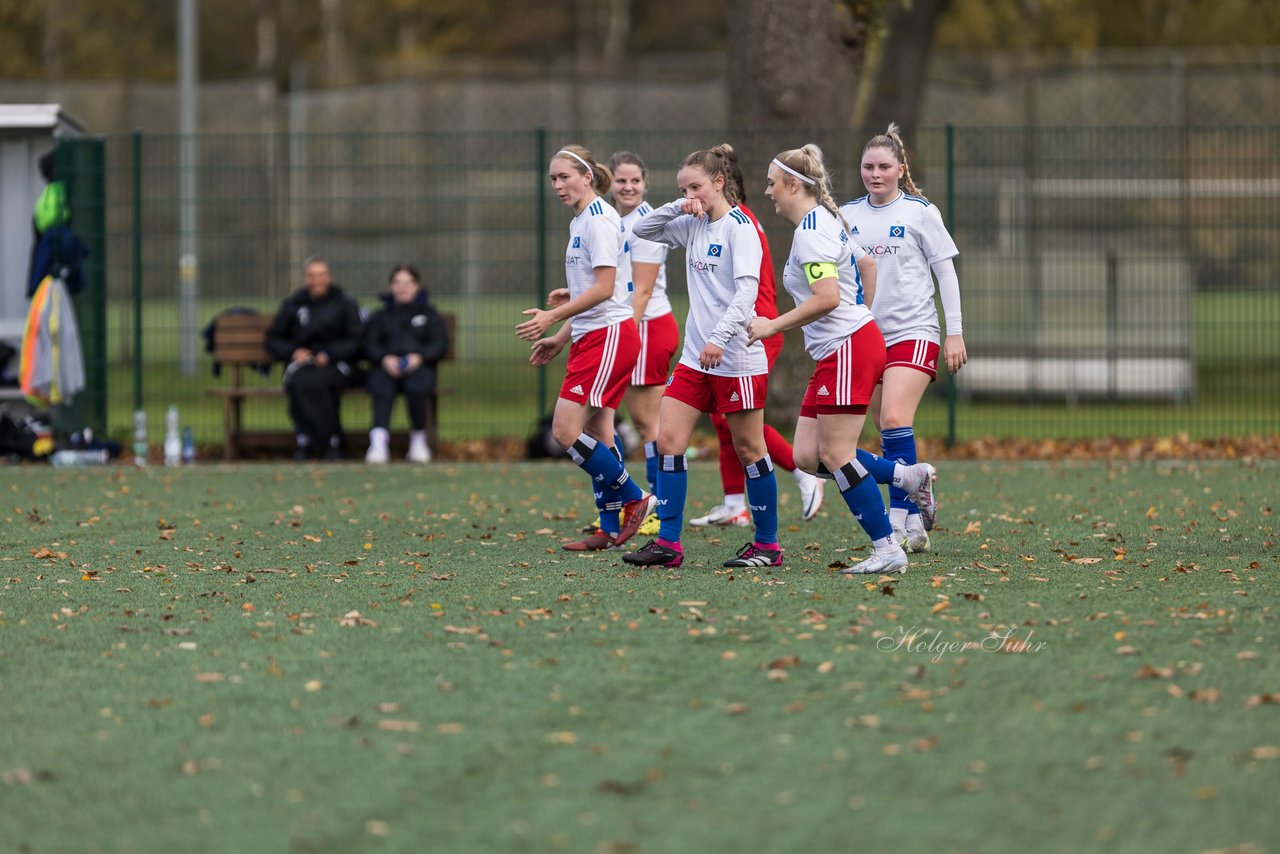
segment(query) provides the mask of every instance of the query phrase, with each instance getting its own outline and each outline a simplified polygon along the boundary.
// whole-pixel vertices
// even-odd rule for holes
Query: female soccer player
[[[648,188],[646,166],[639,156],[628,151],[619,151],[612,156],[609,166],[613,175],[612,196],[624,229],[624,240],[629,247],[633,288],[631,296],[633,316],[639,328],[640,350],[624,400],[629,415],[644,444],[647,481],[652,492],[656,487],[657,461],[656,443],[661,399],[674,355],[679,345],[679,331],[667,294],[665,263],[668,249],[666,245],[634,237],[635,224],[654,210],[644,199]]]
[[[856,261],[859,254],[831,196],[821,150],[813,144],[778,154],[769,166],[766,189],[779,215],[796,224],[791,250],[782,281],[797,306],[776,319],[756,318],[749,325],[750,341],[759,341],[786,329],[803,327],[806,349],[818,364],[803,399],[795,436],[795,455],[802,468],[830,472],[851,512],[872,540],[871,557],[843,571],[851,575],[905,572],[909,562],[901,545],[895,539],[876,480],[891,480],[926,507],[931,504],[933,469],[926,464],[898,465],[856,448],[871,397],[885,363],[885,346],[874,319],[865,305]]]
[[[572,339],[566,374],[553,415],[552,434],[556,442],[568,449],[571,458],[591,476],[602,525],[583,540],[562,546],[571,551],[602,550],[623,543],[633,535],[654,506],[654,496],[644,493],[632,480],[614,451],[614,413],[624,394],[639,351],[639,340],[629,301],[630,271],[622,225],[617,212],[600,197],[613,183],[609,169],[595,162],[587,149],[572,144],[559,150],[550,161],[550,180],[560,201],[574,211],[565,261],[567,287],[554,290],[549,297],[550,310],[531,308],[522,312],[529,318],[515,328],[520,339],[533,342],[530,360],[533,365],[545,365]],[[551,325],[572,318],[554,336],[544,337]]]
[[[958,280],[952,259],[959,253],[937,209],[926,200],[912,180],[903,143],[896,125],[891,124],[885,134],[875,136],[863,147],[861,175],[868,194],[840,208],[856,240],[877,262],[878,286],[871,308],[886,340],[888,351],[882,385],[871,401],[871,414],[881,434],[883,456],[909,464],[917,461],[913,422],[925,390],[936,379],[940,328],[935,302],[933,277],[937,278],[948,331],[941,350],[949,370],[954,374],[967,362],[967,355],[962,333],[962,314]],[[912,552],[928,551],[933,519],[922,520],[915,505],[897,487],[890,487],[890,518],[897,537]]]
[[[744,472],[733,446],[732,438],[725,418],[718,413],[712,413],[710,419],[716,433],[719,445],[719,465],[724,498],[705,515],[689,520],[692,527],[750,525],[750,516],[745,505]],[[800,490],[802,518],[806,521],[815,518],[822,505],[824,482],[795,465],[792,447],[776,429],[766,423],[764,430],[766,449],[775,466],[792,473]],[[777,318],[775,273],[767,238],[758,220],[747,205],[743,177],[737,160],[734,156],[731,160],[732,177],[739,190],[738,208],[754,223],[760,239],[762,254],[758,294],[754,308],[755,316]],[[784,345],[783,335],[776,335],[763,342],[770,373]],[[874,277],[874,262],[865,259],[865,271]]]
[[[763,407],[767,390],[767,360],[763,345],[747,343],[746,325],[755,312],[762,249],[754,224],[736,205],[739,190],[731,175],[732,148],[724,145],[690,154],[681,163],[676,179],[684,198],[662,205],[635,225],[635,236],[687,249],[689,308],[681,357],[665,392],[660,406],[658,492],[659,536],[637,551],[623,556],[627,564],[674,567],[683,562],[680,538],[687,487],[686,452],[693,429],[703,411],[724,413],[739,458],[746,470],[746,489],[755,525],[755,538],[722,565],[729,567],[778,566],[784,559],[777,540],[777,485],[763,435]]]

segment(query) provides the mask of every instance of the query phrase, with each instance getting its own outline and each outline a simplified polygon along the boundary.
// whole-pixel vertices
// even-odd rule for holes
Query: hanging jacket
[[[69,403],[85,386],[84,368],[73,302],[61,280],[46,276],[33,296],[26,324],[21,354],[20,385],[25,395],[39,403],[56,405]]]

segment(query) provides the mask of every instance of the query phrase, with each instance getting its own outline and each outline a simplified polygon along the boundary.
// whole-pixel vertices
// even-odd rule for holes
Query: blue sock
[[[611,449],[583,432],[567,451],[574,462],[591,476],[593,481],[593,491],[602,486],[606,492],[613,489],[624,503],[637,500],[643,496],[642,490],[630,479],[630,475]]]
[[[894,462],[910,465],[917,463],[914,433],[912,427],[902,427],[882,431],[882,448],[884,457]],[[920,512],[915,504],[907,500],[906,492],[900,488],[892,486],[891,478],[889,482],[890,507],[906,509],[908,514]],[[877,477],[877,481],[885,483]]]
[[[861,449],[857,449],[856,459],[867,471],[878,484],[892,484],[897,463],[893,461]]]
[[[623,503],[615,490],[600,488],[598,482],[594,491],[594,496],[600,520],[600,528],[606,533],[617,535],[620,531],[620,513]]]
[[[842,497],[856,519],[873,542],[892,535],[892,527],[878,486],[867,470],[855,459],[834,472],[834,478],[841,491]]]
[[[644,444],[646,475],[651,492],[656,494],[656,490],[658,466],[658,457],[656,440]]]
[[[657,487],[657,512],[660,522],[659,538],[674,543],[679,543],[683,524],[683,511],[686,499],[688,478],[686,456],[682,455],[661,455],[658,460]]]
[[[746,475],[746,490],[748,502],[755,527],[755,542],[766,545],[778,543],[778,530],[777,511],[778,497],[777,482],[771,458],[767,454],[762,459],[745,467]]]

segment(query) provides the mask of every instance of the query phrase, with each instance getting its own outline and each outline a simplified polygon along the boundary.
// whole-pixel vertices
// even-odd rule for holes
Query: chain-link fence
[[[512,334],[521,309],[538,304],[559,283],[568,213],[549,192],[545,176],[549,155],[565,142],[583,142],[603,159],[621,147],[638,152],[650,165],[650,200],[657,204],[675,197],[675,166],[689,150],[732,141],[742,154],[749,198],[765,224],[778,265],[786,258],[792,227],[773,215],[761,192],[769,156],[813,140],[826,150],[840,200],[861,196],[858,159],[871,130],[742,134],[725,132],[513,133],[205,135],[195,140],[198,267],[192,313],[180,304],[180,138],[155,135],[113,136],[87,144],[100,145],[102,172],[72,178],[78,195],[101,183],[103,233],[85,235],[103,246],[101,408],[102,427],[123,438],[139,402],[157,425],[166,406],[176,404],[203,444],[222,441],[222,404],[207,391],[220,384],[197,328],[232,306],[271,311],[301,283],[301,261],[315,252],[329,259],[338,284],[371,309],[393,263],[416,263],[436,305],[458,316],[457,359],[442,368],[442,440],[525,435],[554,401],[561,363],[541,372],[527,364],[528,347]],[[917,420],[921,432],[937,438],[1122,436],[1188,433],[1196,437],[1275,432],[1280,418],[1280,293],[1275,284],[1280,203],[1279,128],[932,128],[907,141],[917,183],[942,212],[956,238],[970,363],[954,388],[946,377],[934,385]],[[809,365],[794,334],[770,390],[769,418],[782,426],[791,422]],[[288,428],[283,401],[265,399],[246,407],[247,426]],[[679,317],[683,317],[684,268],[677,252],[667,266]],[[343,409],[347,428],[368,427],[368,401],[352,398]],[[278,386],[279,369],[256,383]]]

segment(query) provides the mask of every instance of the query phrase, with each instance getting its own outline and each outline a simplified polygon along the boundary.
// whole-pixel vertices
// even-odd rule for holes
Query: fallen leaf
[[[390,732],[406,732],[415,733],[420,732],[421,726],[419,722],[412,720],[390,719],[382,719],[377,722],[377,729]]]

